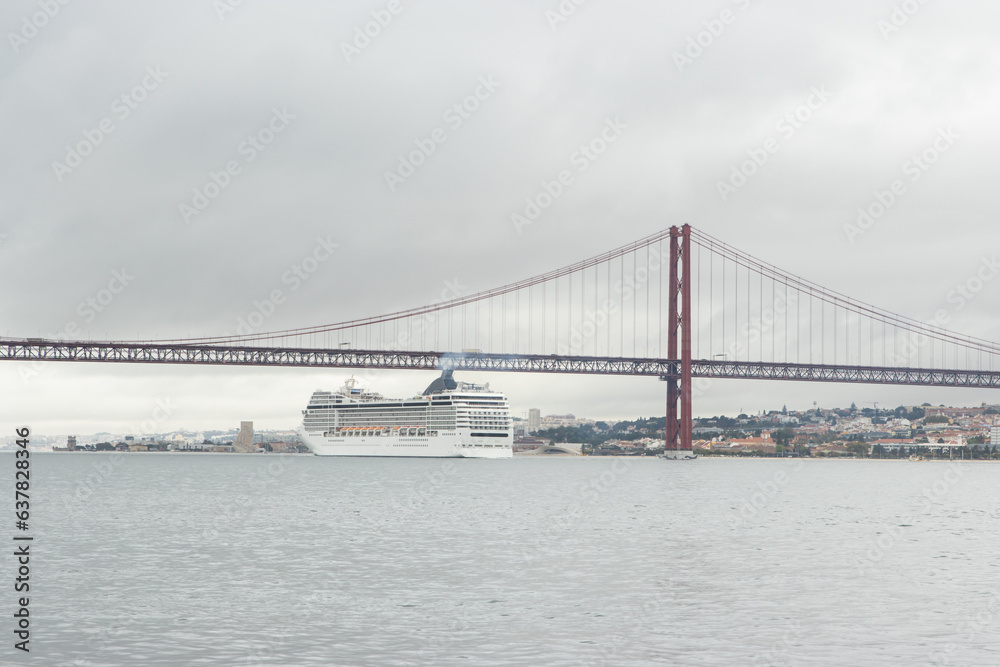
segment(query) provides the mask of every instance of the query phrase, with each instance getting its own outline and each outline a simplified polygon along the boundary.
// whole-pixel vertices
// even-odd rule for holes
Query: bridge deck
[[[82,342],[32,339],[2,339],[0,343],[0,360],[27,361],[268,366],[348,368],[415,369],[432,370],[447,367],[458,370],[481,371],[679,377],[680,361],[671,359],[508,354],[395,351],[258,347],[212,345],[175,345],[121,342]],[[704,378],[772,380],[964,387],[1000,387],[1000,371],[931,369],[736,361],[692,360],[692,376]]]

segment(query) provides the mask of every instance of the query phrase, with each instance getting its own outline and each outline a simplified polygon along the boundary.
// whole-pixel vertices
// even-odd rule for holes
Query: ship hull
[[[341,438],[308,433],[300,430],[300,435],[304,444],[317,456],[384,457],[470,458],[488,458],[492,459],[511,458],[513,454],[509,436],[503,439],[507,443],[497,444],[495,437],[474,437],[470,435],[443,435],[431,437],[412,437],[378,436]]]

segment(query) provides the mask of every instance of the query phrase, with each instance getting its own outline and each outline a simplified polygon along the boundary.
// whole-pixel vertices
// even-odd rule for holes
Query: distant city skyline
[[[234,422],[208,421],[196,427],[184,423],[157,431],[148,430],[152,425],[148,419],[130,422],[115,422],[120,428],[93,428],[90,421],[68,422],[49,420],[50,425],[67,424],[61,431],[57,428],[36,431],[37,435],[47,437],[75,435],[84,438],[103,433],[118,436],[133,435],[139,437],[183,432],[196,434],[206,432],[239,433],[241,421],[254,421],[255,433],[296,431],[298,423],[289,422],[282,424],[279,419],[270,424],[263,424],[258,420],[238,420]],[[908,402],[891,402],[854,400],[826,405],[801,404],[789,402],[761,407],[752,411],[736,409],[712,413],[697,413],[695,418],[701,420],[719,416],[735,418],[742,414],[753,416],[781,411],[785,407],[789,413],[804,413],[818,408],[825,411],[850,408],[853,402],[858,410],[871,409],[877,402],[879,412],[891,411],[899,407],[921,407],[926,403],[933,407],[978,408],[984,405],[1000,405],[1000,395],[991,401],[953,402],[935,402],[928,400],[916,400]],[[586,414],[578,408],[565,404],[568,409],[557,411],[549,411],[539,408],[539,426],[543,425],[547,418],[572,415],[578,420],[596,422],[601,421],[614,422],[653,418],[662,418],[665,412],[616,416]],[[512,417],[527,424],[530,418],[531,409],[520,410],[512,409]],[[79,428],[67,428],[75,425]]]

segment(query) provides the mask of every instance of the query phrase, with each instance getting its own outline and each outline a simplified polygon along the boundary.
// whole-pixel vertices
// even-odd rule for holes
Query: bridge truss
[[[0,360],[34,362],[95,362],[161,364],[260,366],[406,370],[435,370],[445,368],[463,371],[518,372],[596,375],[640,376],[679,380],[682,376],[682,360],[639,358],[469,353],[360,350],[336,350],[204,345],[177,345],[119,342],[41,341],[33,339],[5,339],[0,342]],[[980,388],[1000,388],[1000,371],[931,369],[709,360],[691,360],[691,377],[701,378],[823,382]]]

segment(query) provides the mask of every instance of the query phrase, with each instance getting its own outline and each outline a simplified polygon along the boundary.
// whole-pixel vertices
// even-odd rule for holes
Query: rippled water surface
[[[703,459],[687,462],[640,459],[389,460],[227,455],[118,454],[45,454],[32,457],[34,554],[32,574],[32,664],[72,665],[1000,665],[1000,530],[1000,465],[984,463]],[[7,585],[3,608],[13,609],[13,594]],[[2,660],[16,661],[8,645]]]

